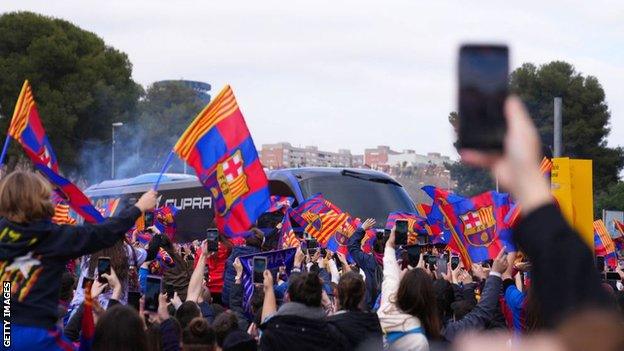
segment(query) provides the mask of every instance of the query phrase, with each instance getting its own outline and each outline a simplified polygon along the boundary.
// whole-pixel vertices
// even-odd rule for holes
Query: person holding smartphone
[[[14,283],[12,287],[11,302],[11,319],[12,347],[16,349],[37,349],[43,342],[65,342],[62,338],[55,341],[53,332],[57,319],[60,282],[67,261],[112,246],[123,237],[143,212],[153,209],[157,202],[157,192],[148,191],[132,206],[124,210],[117,216],[109,218],[99,224],[88,224],[77,226],[52,224],[51,219],[54,213],[54,207],[51,201],[51,189],[49,183],[38,174],[26,171],[16,171],[5,176],[0,183],[0,230],[15,233],[12,237],[6,236],[0,239],[0,274],[17,275],[23,283]],[[23,270],[23,262],[28,262],[29,269]],[[37,279],[25,284],[29,278],[35,275]]]
[[[361,226],[349,237],[347,244],[348,250],[352,258],[365,274],[366,292],[365,302],[369,309],[372,309],[381,290],[381,281],[383,276],[382,271],[382,258],[384,254],[383,241],[374,243],[372,255],[364,253],[361,247],[361,242],[367,230],[373,228],[376,223],[375,219],[369,218],[363,222]]]

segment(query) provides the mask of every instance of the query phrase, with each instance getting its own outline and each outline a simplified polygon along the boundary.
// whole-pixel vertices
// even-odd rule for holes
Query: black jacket
[[[361,248],[361,242],[366,232],[362,228],[358,228],[348,239],[347,245],[349,253],[357,265],[362,269],[365,274],[366,280],[365,279],[366,291],[365,298],[366,306],[370,309],[372,309],[380,292],[377,288],[378,283],[375,272],[378,267],[378,265],[373,255],[364,253]]]
[[[528,256],[532,264],[532,287],[540,307],[540,318],[546,328],[555,327],[560,321],[571,313],[580,309],[589,307],[610,308],[607,293],[602,289],[600,277],[595,267],[592,252],[575,231],[571,229],[557,208],[551,204],[542,207],[532,212],[521,221],[514,233],[514,239]]]
[[[377,314],[372,312],[348,311],[335,314],[327,318],[328,323],[334,326],[346,339],[349,350],[370,351],[383,349],[383,334]]]
[[[52,328],[57,320],[57,308],[61,278],[68,260],[92,253],[115,244],[134,224],[141,211],[133,206],[123,211],[118,217],[109,218],[100,224],[76,226],[52,224],[50,220],[24,224],[18,224],[0,218],[0,274],[3,281],[12,281],[11,310],[11,319],[14,324],[33,327]]]
[[[275,315],[261,325],[262,335],[260,341],[260,350],[274,351],[287,350],[312,351],[316,350],[321,351],[331,351],[348,350],[346,340],[338,330],[332,325],[328,323],[323,319],[315,319],[305,318],[293,315]]]

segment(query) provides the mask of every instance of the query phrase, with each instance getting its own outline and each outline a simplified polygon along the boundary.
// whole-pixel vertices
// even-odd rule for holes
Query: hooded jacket
[[[57,225],[48,220],[20,224],[11,222],[5,218],[0,219],[0,275],[3,282],[11,281],[11,321],[17,325],[46,328],[52,328],[57,320],[57,308],[61,278],[68,260],[92,253],[114,245],[134,224],[141,213],[137,207],[133,206],[122,212],[119,216],[110,218],[99,224],[88,224],[80,226]]]
[[[232,252],[228,258],[226,263],[223,281],[222,298],[222,303],[228,307],[230,303],[230,293],[232,289],[235,282],[236,271],[233,265],[235,259],[242,256],[253,254],[260,252],[260,249],[252,246],[236,246],[232,248]]]
[[[383,350],[383,334],[377,314],[372,312],[352,311],[340,311],[335,314],[327,318],[328,322],[339,330],[340,332],[347,340],[349,350],[359,350],[364,351]]]
[[[355,262],[365,274],[365,283],[366,287],[365,302],[367,307],[372,309],[375,304],[379,291],[377,291],[377,286],[378,284],[375,272],[378,267],[378,263],[373,255],[364,253],[361,247],[361,242],[366,232],[360,227],[349,237],[347,245],[349,253]]]

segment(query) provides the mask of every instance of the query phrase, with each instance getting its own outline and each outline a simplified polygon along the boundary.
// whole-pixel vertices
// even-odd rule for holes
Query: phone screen
[[[161,287],[162,279],[157,276],[147,276],[146,285],[146,289],[144,303],[144,310],[152,312],[157,312],[159,303],[158,298],[161,291]]]
[[[606,280],[614,280],[616,281],[621,279],[619,274],[616,272],[606,272]]]
[[[306,245],[308,253],[311,255],[315,254],[316,251],[318,247],[318,243],[316,239],[314,238],[310,238],[312,239],[306,239]]]
[[[254,257],[253,260],[253,283],[263,283],[264,277],[263,279],[263,274],[267,267],[267,261],[266,257]]]
[[[605,261],[604,256],[596,256],[596,266],[599,272],[603,272],[605,268]]]
[[[165,292],[167,295],[167,297],[169,300],[173,298],[175,293],[174,286],[170,284],[165,284]]]
[[[108,257],[99,257],[97,266],[98,272],[98,281],[102,283],[106,283],[108,281],[107,280],[100,276],[103,274],[110,274],[111,272],[111,268],[110,258]]]
[[[395,245],[398,246],[403,246],[407,244],[407,221],[405,220],[396,220],[395,225]]]
[[[207,232],[207,250],[210,252],[217,252],[218,250],[218,230],[216,229],[208,229]]]
[[[144,216],[145,222],[145,229],[154,225],[154,213],[151,211],[147,211],[149,212],[145,212]]]
[[[485,45],[463,45],[460,49],[459,66],[459,104],[458,108],[459,122],[458,143],[460,148],[466,148],[495,151],[500,151],[503,147],[503,141],[506,130],[506,121],[503,113],[504,103],[508,94],[509,60],[509,54],[507,46]]]
[[[138,311],[140,310],[140,301],[141,293],[139,292],[133,291],[129,291],[128,294],[128,304],[134,308]]]
[[[454,270],[459,266],[460,258],[457,256],[452,256],[451,259],[451,269]]]

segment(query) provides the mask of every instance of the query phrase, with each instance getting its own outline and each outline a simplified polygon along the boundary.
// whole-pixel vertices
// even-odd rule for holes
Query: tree
[[[585,77],[576,71],[570,63],[555,61],[538,67],[529,63],[525,63],[511,74],[510,87],[512,92],[519,95],[525,103],[539,131],[543,144],[552,150],[553,138],[553,97],[563,97],[563,155],[575,158],[593,159],[593,171],[594,189],[598,192],[602,192],[618,181],[618,175],[624,164],[624,151],[621,147],[608,148],[606,138],[610,131],[609,124],[610,114],[605,98],[605,94],[597,78],[590,76]]]
[[[495,184],[487,170],[471,167],[460,162],[455,163],[445,163],[445,167],[449,170],[452,179],[457,182],[457,187],[454,189],[456,193],[463,196],[472,196],[491,190],[495,189]]]
[[[121,154],[118,173],[120,177],[131,176],[146,172],[158,172],[161,168],[171,150],[181,135],[191,122],[202,109],[205,103],[196,92],[179,81],[165,81],[154,83],[148,88],[144,97],[139,103],[138,109],[139,113],[136,122],[120,129],[120,144]],[[183,167],[182,161],[175,161],[170,170],[181,172]]]
[[[0,129],[6,132],[21,86],[26,78],[31,82],[41,118],[64,173],[72,173],[86,166],[81,156],[84,148],[93,145],[110,145],[112,122],[131,122],[136,110],[137,101],[143,89],[131,79],[132,67],[127,55],[105,44],[101,38],[66,21],[27,12],[14,12],[0,15],[0,114],[5,117],[0,120]],[[13,146],[9,155],[14,159],[23,152]],[[108,151],[98,163],[107,162]],[[99,166],[106,175],[108,167]]]
[[[624,210],[624,182],[619,182],[614,184],[613,184],[604,192],[597,194],[594,200],[594,218],[602,218],[602,210]]]

